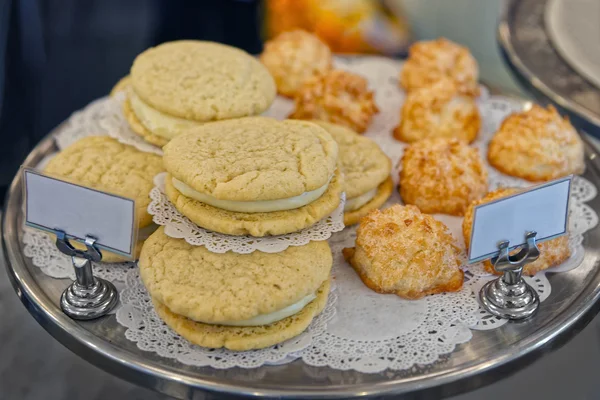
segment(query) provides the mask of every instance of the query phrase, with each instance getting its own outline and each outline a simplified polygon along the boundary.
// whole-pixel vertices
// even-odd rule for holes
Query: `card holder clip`
[[[76,280],[63,292],[60,302],[61,308],[65,314],[74,319],[81,320],[91,320],[108,314],[115,306],[118,300],[118,292],[112,283],[103,279],[93,276],[92,261],[99,262],[102,258],[102,253],[95,245],[96,239],[87,235],[84,242],[86,250],[76,249],[68,239],[66,233],[60,230],[55,230],[57,248],[63,253],[71,257],[75,272]]]
[[[499,243],[499,255],[490,260],[496,270],[503,273],[502,276],[485,284],[479,294],[480,301],[486,310],[499,317],[512,320],[522,320],[530,317],[537,311],[540,302],[536,290],[526,283],[522,276],[523,266],[538,259],[540,252],[536,242],[536,232],[531,231],[525,234],[526,244],[515,254],[510,254],[510,244],[507,240]]]

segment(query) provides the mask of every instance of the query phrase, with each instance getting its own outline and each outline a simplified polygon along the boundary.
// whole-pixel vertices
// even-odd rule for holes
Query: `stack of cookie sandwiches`
[[[130,75],[119,82],[113,91],[126,90],[126,99],[123,104],[123,112],[132,130],[143,137],[146,141],[161,147],[184,131],[210,121],[224,120],[261,114],[269,108],[276,96],[276,88],[274,80],[266,68],[256,59],[242,50],[218,43],[191,40],[170,42],[146,50],[136,58],[131,68]]]
[[[338,145],[325,128],[311,122],[290,120],[280,121],[264,117],[247,117],[204,124],[174,138],[164,148],[164,165],[168,173],[165,184],[166,196],[180,212],[202,228],[228,235],[245,235],[260,237],[296,232],[312,225],[331,214],[339,206],[343,184],[342,175],[338,170]],[[141,277],[153,301],[158,314],[172,329],[191,342],[204,347],[246,350],[267,347],[299,335],[325,307],[329,290],[329,276],[332,265],[331,249],[326,241],[313,241],[301,246],[291,246],[278,253],[267,253],[257,250],[249,254],[225,253],[212,253],[204,246],[192,246],[184,240],[167,236],[162,227],[145,242],[139,262]]]

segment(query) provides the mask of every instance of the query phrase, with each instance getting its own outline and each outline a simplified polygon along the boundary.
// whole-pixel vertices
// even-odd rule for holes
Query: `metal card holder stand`
[[[71,257],[75,271],[76,279],[62,294],[60,304],[63,312],[73,319],[82,320],[90,320],[106,315],[115,307],[118,301],[118,293],[112,282],[93,276],[92,261],[97,262],[101,261],[102,255],[100,251],[95,245],[96,239],[90,236],[86,236],[85,243],[87,250],[78,250],[71,244],[64,231],[56,230],[56,246],[61,252]]]
[[[527,284],[522,277],[522,272],[525,265],[538,259],[540,252],[536,242],[536,232],[526,232],[526,243],[516,255],[509,255],[509,249],[510,245],[508,241],[501,242],[498,246],[500,251],[499,255],[490,259],[496,271],[503,272],[503,276],[484,285],[479,294],[480,301],[486,310],[499,317],[514,320],[521,320],[531,317],[537,310],[540,303],[538,295],[534,288]]]

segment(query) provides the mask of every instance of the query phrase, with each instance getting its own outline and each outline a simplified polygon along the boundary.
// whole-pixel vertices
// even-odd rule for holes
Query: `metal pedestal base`
[[[537,311],[540,302],[536,291],[522,279],[523,266],[537,260],[540,254],[536,241],[536,232],[531,231],[525,234],[526,243],[517,254],[511,255],[509,251],[509,241],[502,241],[499,245],[499,254],[491,260],[496,271],[502,272],[503,276],[487,283],[479,292],[479,298],[484,308],[495,316],[512,320],[522,320],[530,317]]]
[[[487,310],[494,315],[505,319],[518,320],[525,319],[533,315],[538,309],[540,302],[537,292],[523,280],[514,285],[507,284],[501,279],[496,279],[485,284],[479,294],[480,301]]]
[[[106,314],[116,306],[118,300],[117,291],[112,283],[100,278],[94,278],[94,284],[87,288],[80,285],[75,281],[62,293],[60,304],[63,312],[73,319],[82,320],[88,320],[97,318]]]

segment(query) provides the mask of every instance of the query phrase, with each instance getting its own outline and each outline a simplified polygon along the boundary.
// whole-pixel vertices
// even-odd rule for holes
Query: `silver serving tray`
[[[552,294],[541,306],[538,314],[526,322],[507,324],[497,329],[488,331],[473,331],[473,339],[434,364],[403,371],[387,371],[371,374],[309,366],[300,361],[278,366],[266,366],[254,369],[237,368],[222,370],[189,366],[139,349],[124,336],[125,328],[117,323],[113,315],[95,321],[79,322],[70,319],[59,309],[59,297],[70,281],[54,279],[45,275],[23,254],[22,231],[22,179],[18,174],[14,179],[7,197],[2,224],[2,236],[8,274],[17,294],[29,312],[55,338],[84,359],[124,379],[178,398],[204,398],[207,392],[218,392],[232,395],[265,396],[284,398],[347,398],[357,396],[394,395],[403,398],[440,398],[475,389],[514,373],[542,355],[555,349],[582,329],[599,312],[600,272],[597,267],[600,256],[600,226],[588,232],[584,235],[585,259],[578,268],[565,273],[547,274],[552,286]],[[586,145],[587,170],[585,177],[600,187],[600,164],[598,155],[591,144]],[[45,156],[56,150],[51,134],[34,149],[24,163],[25,166],[34,166]],[[596,210],[600,211],[600,196],[588,203]]]
[[[504,57],[515,76],[540,102],[550,102],[557,106],[561,112],[568,114],[576,126],[595,136],[600,138],[600,90],[575,71],[560,55],[553,46],[545,26],[544,17],[548,0],[509,0],[498,28],[498,41]]]

